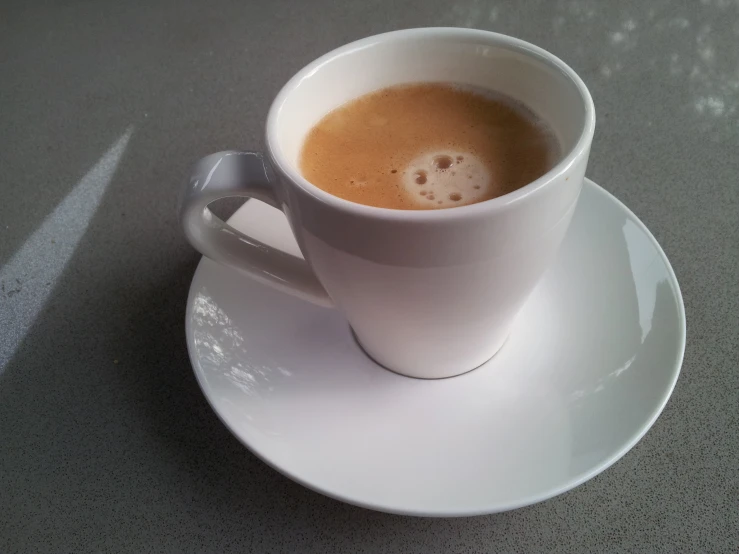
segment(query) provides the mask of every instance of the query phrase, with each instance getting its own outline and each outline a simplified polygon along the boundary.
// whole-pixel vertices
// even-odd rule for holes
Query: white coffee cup
[[[334,50],[303,68],[287,83],[274,100],[267,119],[266,156],[252,152],[223,152],[203,158],[196,166],[182,203],[181,222],[190,243],[207,257],[234,268],[262,282],[315,303],[342,311],[363,348],[377,363],[404,375],[423,378],[449,377],[473,370],[492,357],[506,341],[517,313],[553,259],[569,225],[582,185],[595,125],[594,105],[586,86],[571,68],[544,50],[517,39],[486,31],[452,28],[427,28],[397,31],[366,38]],[[472,205],[438,210],[406,211],[365,206],[335,197],[309,183],[298,170],[299,151],[307,133],[326,113],[356,97],[392,85],[418,82],[447,82],[491,89],[519,100],[550,124],[561,146],[563,157],[546,175],[505,196]],[[284,211],[306,261],[278,251],[244,235],[220,220],[207,207],[210,202],[226,196],[252,197]]]

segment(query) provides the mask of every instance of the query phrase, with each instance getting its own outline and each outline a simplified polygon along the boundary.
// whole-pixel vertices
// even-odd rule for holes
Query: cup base
[[[400,368],[383,361],[383,357],[378,355],[373,354],[371,350],[364,345],[354,329],[350,326],[351,334],[355,342],[364,355],[365,355],[374,363],[384,369],[393,373],[406,377],[423,380],[438,380],[447,379],[463,375],[473,371],[481,367],[498,354],[508,340],[510,333],[506,334],[491,354],[488,352],[485,358],[471,367],[467,366],[459,366],[444,368],[431,368],[427,371],[422,368],[415,367]]]

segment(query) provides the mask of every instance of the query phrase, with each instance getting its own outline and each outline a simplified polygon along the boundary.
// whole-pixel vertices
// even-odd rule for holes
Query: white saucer
[[[520,314],[508,342],[492,360],[468,374],[444,380],[419,380],[397,375],[376,365],[359,349],[342,315],[272,290],[203,258],[191,286],[187,312],[187,338],[190,356],[202,391],[227,427],[259,457],[289,477],[323,494],[360,506],[394,513],[431,516],[459,516],[499,512],[538,502],[564,492],[597,475],[623,456],[651,427],[668,400],[678,377],[685,345],[685,311],[676,278],[660,246],[636,216],[610,194],[588,180],[555,266],[550,269]],[[245,204],[231,219],[231,224],[264,242],[300,255],[282,213],[254,200]]]

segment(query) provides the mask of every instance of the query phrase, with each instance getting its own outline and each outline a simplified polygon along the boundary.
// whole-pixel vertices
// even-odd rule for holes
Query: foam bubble
[[[492,177],[485,163],[469,152],[435,151],[423,154],[412,161],[403,173],[403,185],[406,193],[421,206],[428,208],[451,207],[473,203],[487,198],[492,190]]]
[[[445,170],[450,168],[454,163],[454,159],[452,156],[441,154],[442,155],[437,155],[433,157],[433,162],[435,169],[440,170]]]

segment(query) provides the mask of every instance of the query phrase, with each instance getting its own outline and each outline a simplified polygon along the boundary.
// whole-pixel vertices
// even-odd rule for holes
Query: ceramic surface
[[[412,377],[441,378],[465,373],[489,360],[508,338],[514,318],[556,254],[570,222],[584,178],[595,126],[594,104],[584,82],[561,59],[531,44],[502,34],[459,28],[421,28],[391,32],[356,41],[326,54],[299,71],[278,93],[267,116],[265,153],[226,151],[200,159],[186,185],[180,221],[187,239],[203,254],[271,286],[324,306],[333,304],[343,313],[366,351],[383,366]],[[518,190],[485,202],[442,210],[395,210],[362,205],[333,196],[308,182],[298,171],[299,150],[305,136],[321,116],[352,98],[393,84],[442,81],[494,90],[521,101],[550,125],[562,149],[562,157],[550,171]],[[283,210],[308,263],[286,257],[222,222],[207,208],[214,200],[230,196],[249,196]]]
[[[193,279],[187,313],[187,339],[192,362],[204,394],[227,427],[258,456],[286,475],[315,490],[347,502],[382,511],[426,516],[461,516],[508,510],[555,496],[595,476],[620,458],[646,433],[664,407],[676,383],[684,352],[685,322],[681,294],[670,265],[652,235],[626,207],[587,179],[571,226],[556,260],[520,313],[507,343],[492,360],[466,375],[440,380],[419,380],[395,374],[376,365],[359,349],[342,314],[276,291],[204,258]],[[230,221],[236,228],[292,255],[301,255],[282,213],[260,202],[248,202]]]

